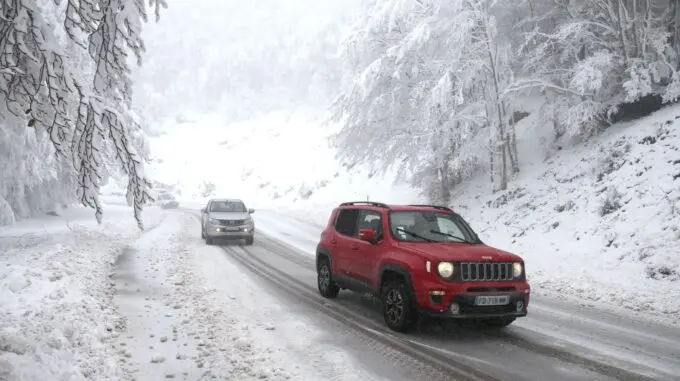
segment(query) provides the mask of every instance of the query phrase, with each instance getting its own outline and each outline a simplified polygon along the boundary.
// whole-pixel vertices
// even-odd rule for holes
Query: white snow
[[[545,128],[536,125],[532,115],[517,126],[522,166],[521,172],[511,183],[508,191],[492,195],[486,175],[455,190],[453,206],[473,225],[487,243],[518,253],[524,257],[535,292],[585,303],[613,310],[641,311],[665,322],[679,322],[680,308],[680,178],[672,179],[680,173],[679,106],[671,106],[636,122],[613,126],[600,136],[585,144],[563,148],[546,161]],[[184,200],[199,205],[207,199],[196,192],[202,181],[215,183],[215,195],[244,198],[251,208],[276,212],[255,214],[259,227],[312,253],[321,230],[326,223],[332,208],[342,201],[368,199],[392,203],[424,202],[417,192],[407,186],[393,184],[394,175],[372,176],[369,169],[357,166],[351,168],[336,163],[334,150],[325,139],[334,131],[330,126],[325,131],[315,123],[273,115],[268,119],[234,127],[203,121],[177,127],[166,135],[151,142],[159,159],[149,170],[167,183],[176,184]],[[180,157],[173,154],[189,134],[204,137],[206,143]],[[599,213],[607,198],[622,207],[602,217]],[[287,224],[281,213],[308,225],[301,231],[300,224]]]
[[[254,281],[228,259],[227,255],[220,247],[206,245],[201,239],[197,215],[181,211],[166,211],[153,207],[145,211],[145,232],[138,231],[129,207],[108,205],[103,226],[96,225],[91,209],[73,208],[64,211],[62,216],[22,221],[13,227],[0,229],[0,379],[16,381],[55,380],[154,380],[162,379],[315,380],[333,379],[351,381],[380,380],[346,350],[326,341],[327,330],[316,325],[312,317],[297,312],[298,306],[284,302]]]
[[[169,213],[159,226],[142,237],[122,256],[115,278],[121,292],[115,300],[126,319],[127,325],[117,346],[127,359],[126,371],[137,379],[150,380],[166,377],[196,379],[204,376],[221,379],[256,380],[270,379],[275,380],[293,379],[322,380],[329,375],[338,380],[370,380],[375,379],[342,350],[316,341],[325,332],[307,318],[296,313],[256,284],[227,258],[227,254],[218,246],[208,246],[200,239],[198,217],[177,211]]]
[[[76,207],[0,229],[0,379],[25,380],[49,379],[96,380],[220,377],[247,379],[311,379],[327,377],[344,380],[367,380],[373,377],[342,350],[323,342],[324,330],[254,282],[227,258],[225,252],[202,243],[196,218],[181,211],[163,211],[153,206],[144,212],[146,231],[138,231],[129,207],[108,204],[103,225],[96,224],[91,210]],[[539,146],[531,150],[531,128],[520,129],[524,166],[508,191],[492,195],[484,177],[456,189],[454,207],[466,217],[488,243],[522,254],[535,292],[618,311],[645,311],[639,316],[677,323],[680,315],[680,180],[672,177],[680,175],[680,107],[674,105],[633,124],[614,126],[589,144],[563,149],[546,161]],[[273,119],[227,131],[216,125],[191,134],[206,137],[205,144],[181,156],[171,153],[188,136],[182,126],[157,139],[159,159],[150,170],[177,191],[183,204],[197,209],[207,199],[198,194],[203,181],[215,183],[215,194],[242,198],[258,212],[254,215],[259,230],[266,231],[311,255],[332,208],[342,201],[367,198],[393,203],[422,202],[416,192],[405,186],[392,186],[392,176],[377,177],[365,168],[347,168],[335,164],[333,151],[315,125],[291,119],[283,122]],[[599,216],[607,198],[615,207],[605,216]],[[111,183],[106,189],[111,196],[120,191]]]
[[[122,325],[111,302],[114,291],[108,274],[122,247],[140,235],[130,210],[109,206],[102,225],[97,225],[91,210],[76,207],[62,211],[62,216],[21,221],[14,226],[0,228],[0,369],[0,380],[119,380],[122,373],[109,342]],[[158,222],[158,215],[149,209],[144,218],[149,227]]]

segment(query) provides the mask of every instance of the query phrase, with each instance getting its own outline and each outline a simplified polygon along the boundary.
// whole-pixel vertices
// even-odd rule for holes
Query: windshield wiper
[[[474,242],[469,241],[464,238],[451,234],[443,232],[436,230],[430,230],[430,233],[436,234],[444,236],[453,238],[458,240],[462,242],[460,243],[474,244]]]
[[[410,235],[416,238],[421,239],[427,242],[433,243],[437,242],[437,241],[430,239],[429,239],[411,231],[403,229],[398,229],[398,231],[400,231]]]

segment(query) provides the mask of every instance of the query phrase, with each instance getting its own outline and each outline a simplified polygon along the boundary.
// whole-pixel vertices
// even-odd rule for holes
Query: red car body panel
[[[381,207],[370,205],[337,206],[332,212],[327,225],[321,234],[316,255],[329,255],[333,278],[340,280],[342,287],[360,291],[355,284],[362,284],[376,295],[380,294],[384,271],[392,269],[398,269],[407,275],[418,307],[421,311],[444,316],[462,318],[466,317],[477,318],[487,316],[511,316],[520,317],[526,315],[530,297],[530,286],[526,279],[526,270],[521,256],[480,243],[474,244],[452,242],[440,243],[399,241],[392,236],[389,225],[389,212],[409,211],[432,212],[444,214],[456,214],[449,209],[445,210],[427,206],[392,205]],[[378,242],[368,242],[359,238],[340,234],[335,228],[335,223],[339,213],[342,209],[358,209],[380,214],[383,239]],[[495,270],[502,264],[522,263],[522,275],[516,279],[490,280],[483,281],[458,279],[454,280],[443,279],[436,270],[439,262],[450,262],[454,264],[456,271],[460,271],[467,262],[486,269],[493,265]],[[510,295],[513,306],[504,312],[488,312],[494,309],[468,307],[469,313],[458,316],[450,316],[449,310],[453,302],[465,305],[479,295]],[[519,301],[524,302],[520,311],[513,308]]]

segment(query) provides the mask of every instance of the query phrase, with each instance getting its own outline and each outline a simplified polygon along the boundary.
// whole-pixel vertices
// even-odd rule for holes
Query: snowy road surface
[[[0,230],[0,380],[214,380],[404,380],[523,380],[680,380],[680,334],[677,329],[543,298],[535,298],[530,315],[501,333],[468,326],[428,325],[411,335],[399,335],[386,329],[375,300],[343,291],[337,300],[329,301],[318,296],[312,254],[320,228],[270,211],[258,210],[255,217],[259,232],[254,246],[207,246],[201,239],[196,211],[163,211],[153,207],[145,212],[147,231],[137,231],[126,207],[111,207],[103,226],[94,225],[91,214],[78,209],[67,213],[67,221],[36,221]]]
[[[502,333],[497,333],[474,329],[427,327],[420,334],[409,336],[408,340],[434,347],[449,354],[452,360],[473,364],[481,371],[500,380],[602,380],[613,379],[632,380],[637,379],[680,380],[680,328],[645,321],[644,316],[621,315],[537,296],[532,302],[530,316],[518,321]],[[252,256],[261,258],[280,271],[292,274],[310,290],[316,290],[316,278],[313,265],[313,256],[319,233],[321,228],[273,211],[259,210],[255,218],[259,231],[268,234],[259,236],[255,247],[245,250]],[[378,323],[382,322],[379,308],[374,301],[343,291],[340,297],[331,303],[354,310],[361,311]]]
[[[236,380],[403,380],[395,368],[367,366],[364,361],[377,358],[370,348],[359,342],[360,338],[342,333],[342,327],[314,318],[313,311],[300,307],[294,298],[285,298],[255,283],[228,259],[221,247],[208,246],[201,240],[198,220],[192,215],[180,212],[168,212],[163,222],[140,238],[119,257],[114,277],[118,292],[114,301],[128,323],[116,346],[126,360],[125,373],[132,380],[158,380],[166,378],[185,380],[231,379]],[[337,340],[331,340],[327,332],[338,332]]]

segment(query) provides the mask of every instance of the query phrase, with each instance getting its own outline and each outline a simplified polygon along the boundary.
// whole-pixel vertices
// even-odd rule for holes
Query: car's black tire
[[[419,315],[412,292],[405,281],[391,281],[383,286],[381,292],[381,298],[383,309],[383,314],[386,325],[391,329],[398,332],[408,332],[415,328],[418,322]]]
[[[245,239],[245,244],[248,246],[250,246],[254,244],[254,237],[252,236]]]
[[[213,238],[212,238],[208,236],[206,236],[205,239],[206,244],[209,245],[213,245]]]
[[[483,324],[489,327],[496,328],[503,328],[508,326],[513,323],[516,319],[515,317],[498,317],[496,318],[490,318],[482,320]]]
[[[204,239],[206,238],[205,231],[202,226],[201,231],[201,238]]]
[[[320,295],[326,298],[334,298],[338,296],[340,288],[333,280],[331,267],[330,262],[326,257],[320,259],[317,268],[317,284]]]

